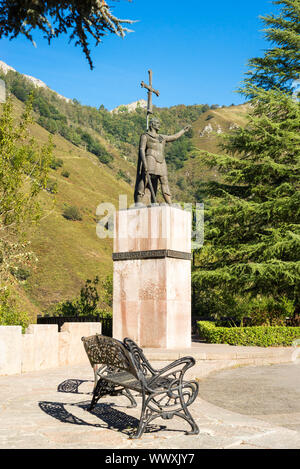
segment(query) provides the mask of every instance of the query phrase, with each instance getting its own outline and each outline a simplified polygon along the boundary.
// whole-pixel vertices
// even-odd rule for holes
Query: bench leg
[[[135,434],[131,436],[130,435],[130,439],[137,439],[141,437],[145,430],[147,426],[150,422],[158,417],[159,417],[163,416],[158,412],[150,408],[152,407],[147,404],[151,403],[152,396],[150,396],[146,397],[144,394],[142,397],[142,406],[140,419],[138,427]]]
[[[95,406],[100,398],[104,395],[104,394],[100,392],[101,382],[99,386],[99,381],[101,380],[98,380],[98,382],[94,388],[92,400],[88,409],[90,411],[92,411]]]
[[[199,434],[199,429],[197,425],[189,411],[187,407],[193,400],[196,395],[198,387],[197,389],[196,387],[195,396],[192,396],[189,402],[185,402],[182,390],[179,391],[179,397],[181,405],[181,408],[176,411],[170,411],[166,408],[160,411],[152,409],[151,402],[153,398],[155,402],[155,396],[148,396],[148,399],[144,394],[143,397],[141,415],[138,427],[136,433],[129,438],[131,439],[137,439],[141,437],[145,430],[147,425],[156,418],[160,417],[167,420],[172,419],[175,415],[183,419],[191,425],[191,431],[186,431],[185,434],[188,435],[194,435]]]
[[[137,439],[141,437],[144,432],[145,429],[148,422],[148,419],[146,415],[147,403],[145,396],[146,395],[143,395],[142,404],[141,414],[139,424],[137,430],[135,434],[130,436],[130,439]]]
[[[92,411],[97,403],[101,396],[97,396],[94,394],[91,402],[89,408],[88,406],[88,411]]]
[[[180,410],[176,415],[186,420],[190,425],[192,429],[189,433],[187,430],[186,434],[189,435],[199,434],[199,429],[191,414],[188,409],[188,407],[197,397],[199,390],[198,382],[192,381],[188,383],[190,391],[190,399],[186,402],[183,395],[183,388],[180,388],[179,394],[182,410],[184,413],[183,415]]]
[[[92,401],[88,409],[89,411],[93,410],[93,409],[101,397],[106,396],[104,395],[109,395],[113,392],[114,388],[114,386],[113,386],[108,383],[103,379],[99,378],[95,388],[94,388]]]
[[[131,405],[127,407],[129,408],[133,408],[137,407],[137,403],[132,394],[128,389],[123,389],[122,392],[123,395],[127,397],[130,401]]]
[[[191,431],[186,431],[185,434],[188,435],[194,435],[199,434],[199,429],[197,425],[187,408],[184,408],[183,410],[184,414],[183,414],[180,412],[176,412],[173,414],[181,418],[182,418],[189,423],[192,429]]]
[[[128,408],[133,408],[137,407],[137,403],[132,394],[128,389],[122,389],[115,391],[115,385],[111,385],[104,380],[100,378],[94,388],[92,400],[90,405],[88,409],[89,411],[93,410],[93,409],[101,397],[105,396],[106,395],[117,395],[121,394],[127,397],[129,400],[131,404]]]

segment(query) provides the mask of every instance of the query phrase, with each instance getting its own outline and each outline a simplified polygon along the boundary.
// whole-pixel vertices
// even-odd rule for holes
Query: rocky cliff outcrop
[[[44,82],[39,79],[36,78],[29,75],[23,74],[22,74],[25,78],[33,83],[35,87],[47,88],[50,89]],[[0,70],[4,73],[6,74],[10,71],[16,72],[16,70],[15,69],[4,62],[2,61],[0,61]],[[55,92],[60,98],[65,100],[65,101],[69,102],[72,100],[70,99],[65,97],[56,92]]]
[[[109,112],[114,113],[122,112],[123,109],[125,109],[129,112],[133,112],[134,111],[139,107],[145,109],[147,108],[147,101],[143,99],[142,99],[135,102],[125,105],[121,105]]]

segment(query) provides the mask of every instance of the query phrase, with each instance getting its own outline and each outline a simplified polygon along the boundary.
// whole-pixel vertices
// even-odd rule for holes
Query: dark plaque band
[[[151,250],[147,251],[139,251],[129,252],[113,253],[112,257],[114,261],[130,260],[151,259],[172,258],[181,259],[191,261],[192,257],[191,253],[184,252],[180,251],[168,250]]]

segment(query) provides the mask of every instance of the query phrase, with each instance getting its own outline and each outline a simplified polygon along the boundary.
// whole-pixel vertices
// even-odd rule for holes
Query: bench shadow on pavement
[[[90,400],[73,404],[69,402],[66,403],[58,402],[43,401],[39,402],[40,409],[47,414],[63,423],[82,425],[111,430],[123,433],[129,436],[135,433],[139,423],[138,419],[116,408],[116,404],[112,403],[101,403],[100,401],[92,411],[88,411]],[[88,380],[69,379],[58,385],[57,391],[59,392],[79,394],[93,394],[90,392],[80,392],[79,389],[81,384],[89,382]],[[91,415],[95,416],[99,418],[99,423],[91,423],[75,415],[76,413],[76,408],[87,411]],[[145,433],[153,433],[166,429],[166,426],[153,424],[148,426]],[[74,413],[69,412],[70,407],[74,407]],[[64,407],[68,405],[68,410]],[[117,406],[121,408],[126,406]]]
[[[89,382],[93,382],[89,380],[69,379],[68,379],[59,384],[57,390],[59,392],[69,393],[84,394],[92,394],[92,392],[79,392],[79,388],[81,384]]]

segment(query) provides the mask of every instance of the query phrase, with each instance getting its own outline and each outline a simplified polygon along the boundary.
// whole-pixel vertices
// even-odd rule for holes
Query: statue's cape
[[[137,188],[140,181],[142,177],[143,173],[143,164],[142,159],[140,154],[140,150],[138,152],[137,172],[136,175],[135,192],[135,193],[137,192]],[[141,139],[143,135],[147,135],[145,134],[144,133],[141,137]],[[139,147],[140,148],[140,144]]]

